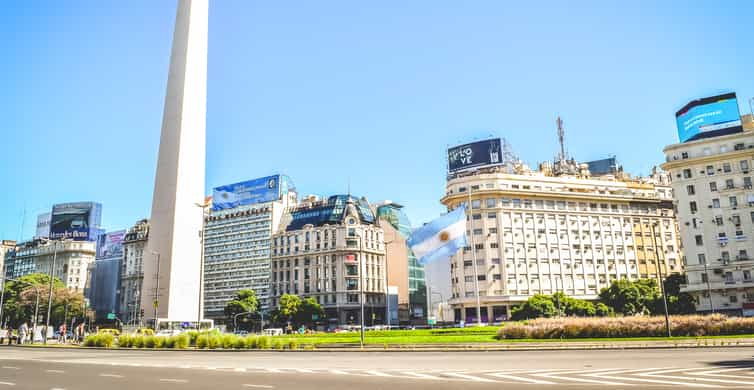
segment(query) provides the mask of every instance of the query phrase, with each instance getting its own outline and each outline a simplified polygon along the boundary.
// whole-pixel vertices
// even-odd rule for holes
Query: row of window
[[[726,162],[720,165],[716,169],[715,165],[707,165],[704,170],[700,171],[700,175],[712,176],[716,174],[728,174],[733,173],[732,163]],[[676,175],[679,178],[689,179],[693,177],[693,172],[691,168],[687,168],[682,170],[682,172]],[[740,160],[739,163],[740,172],[744,173],[748,173],[750,169],[750,164],[748,160]]]

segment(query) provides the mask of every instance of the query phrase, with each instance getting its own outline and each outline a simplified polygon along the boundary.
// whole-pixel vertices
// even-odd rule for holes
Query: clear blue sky
[[[556,151],[555,118],[560,114],[566,123],[568,151],[579,160],[598,159],[614,153],[631,173],[645,173],[663,160],[662,147],[677,140],[673,113],[691,99],[722,91],[738,91],[742,113],[748,112],[747,98],[754,96],[754,49],[751,19],[754,2],[636,2],[386,1],[376,2],[212,0],[210,14],[207,133],[207,192],[213,187],[278,172],[290,174],[301,193],[326,195],[345,192],[350,178],[352,193],[374,200],[389,199],[405,204],[414,224],[431,219],[444,210],[437,200],[444,194],[445,145],[493,135],[506,137],[523,160],[532,163],[551,158]],[[6,1],[0,14],[0,115],[2,119],[0,182],[4,191],[0,208],[0,238],[15,239],[32,236],[36,214],[58,202],[88,200],[103,202],[103,224],[108,229],[125,228],[149,214],[176,1],[67,1]],[[23,209],[28,213],[21,235]]]

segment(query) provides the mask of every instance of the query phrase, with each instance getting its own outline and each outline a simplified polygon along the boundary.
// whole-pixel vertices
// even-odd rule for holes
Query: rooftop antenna
[[[559,161],[563,163],[566,159],[565,149],[564,142],[565,133],[563,123],[563,121],[559,115],[556,120],[557,128],[557,132],[560,146],[560,150]]]

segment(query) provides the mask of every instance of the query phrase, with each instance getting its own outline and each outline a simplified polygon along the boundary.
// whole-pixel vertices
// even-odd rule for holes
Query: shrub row
[[[299,349],[298,341],[294,339],[282,339],[265,336],[250,335],[245,337],[232,334],[221,334],[217,332],[208,332],[196,333],[188,332],[169,337],[159,336],[137,336],[123,335],[118,338],[118,348],[169,348],[182,349],[192,346],[200,349]],[[104,346],[109,347],[113,345],[112,336],[108,345],[95,345],[95,339],[101,335],[88,336],[85,341],[84,346]],[[93,344],[88,343],[91,336]]]
[[[179,334],[181,335],[169,336],[170,337],[147,335],[149,336],[137,336],[123,335],[118,338],[118,348],[167,348],[184,349],[188,347],[190,343],[190,336],[187,334]]]
[[[114,335],[107,333],[109,334],[93,334],[86,337],[84,341],[84,346],[93,347],[104,347],[109,348],[113,346],[114,340]]]
[[[497,339],[549,339],[572,338],[610,338],[633,337],[662,337],[666,335],[664,317],[657,316],[651,317],[636,316],[632,317],[582,318],[565,318],[537,319],[518,323],[508,324],[499,329],[497,335]],[[754,334],[754,318],[730,318],[716,313],[715,315],[706,315],[670,316],[672,336],[706,336]]]

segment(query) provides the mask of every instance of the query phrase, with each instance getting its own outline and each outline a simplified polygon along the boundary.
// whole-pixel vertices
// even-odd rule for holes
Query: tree
[[[511,311],[511,319],[516,320],[520,320],[544,317],[548,318],[550,317],[554,317],[557,313],[556,307],[551,296],[540,294],[536,294],[520,305],[515,307]]]
[[[663,284],[667,296],[668,304],[668,310],[670,314],[691,314],[696,311],[694,297],[690,294],[681,292],[680,289],[681,284],[685,284],[686,280],[685,276],[678,274],[672,274],[665,279]]]
[[[37,273],[20,276],[17,281],[7,281],[4,286],[5,294],[3,306],[3,319],[0,319],[0,324],[7,325],[16,328],[23,322],[29,323],[33,321],[34,307],[36,303],[36,290],[30,284],[39,289],[39,315],[45,315],[47,308],[50,277],[47,274]],[[72,299],[72,295],[68,295],[69,291],[65,287],[64,283],[59,278],[53,278],[53,315],[51,319],[51,323],[55,323],[62,322],[63,315],[56,316],[56,309],[60,304]],[[83,302],[83,295],[80,300]]]
[[[235,298],[227,303],[224,309],[224,313],[227,319],[229,324],[234,323],[234,317],[243,313],[256,313],[259,306],[258,300],[254,291],[249,289],[245,289],[238,291]],[[244,320],[241,324],[245,324],[248,321]]]
[[[652,279],[641,279],[634,281],[630,281],[626,279],[623,279],[612,282],[610,286],[601,290],[600,295],[601,301],[617,313],[626,315],[647,314],[656,313],[658,298],[661,305],[662,297],[656,282]]]
[[[301,300],[298,296],[289,294],[283,294],[279,301],[279,311],[280,319],[284,321],[292,321],[294,317],[298,311],[301,304]]]
[[[305,326],[312,326],[316,321],[324,316],[324,311],[319,303],[312,297],[309,297],[302,300],[296,313],[294,316],[294,323],[298,326],[304,325]]]

